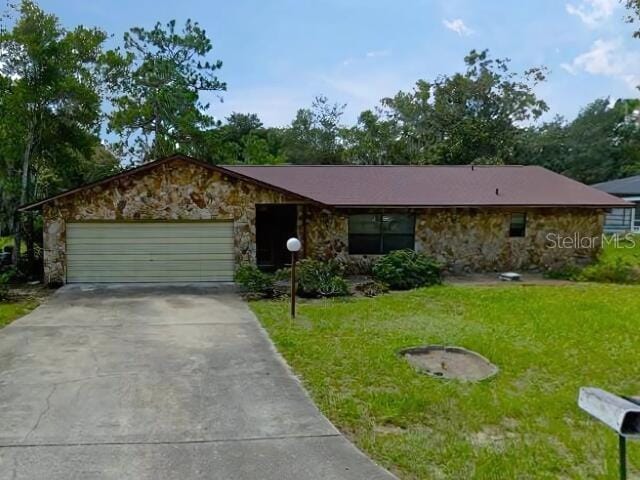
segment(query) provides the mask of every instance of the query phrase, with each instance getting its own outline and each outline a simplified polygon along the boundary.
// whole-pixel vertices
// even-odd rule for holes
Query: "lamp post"
[[[289,252],[291,252],[291,318],[295,318],[295,310],[296,288],[296,276],[295,272],[296,260],[296,254],[301,248],[301,243],[299,239],[292,237],[286,241],[286,246]]]

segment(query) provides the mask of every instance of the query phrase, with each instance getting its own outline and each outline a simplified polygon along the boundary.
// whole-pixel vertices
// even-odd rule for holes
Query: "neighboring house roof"
[[[63,197],[131,175],[143,172],[161,164],[177,160],[187,161],[215,171],[285,193],[304,200],[329,206],[344,207],[438,207],[467,206],[471,207],[492,206],[569,206],[609,208],[632,205],[625,201],[540,167],[532,166],[306,166],[283,165],[273,166],[215,166],[183,155],[173,155],[120,173],[22,207],[18,210],[29,210]]]
[[[593,184],[592,187],[607,193],[625,196],[640,196],[640,175],[639,175]]]
[[[341,207],[396,206],[423,206],[434,207],[457,206],[577,206],[602,207],[629,206],[625,201],[540,167],[533,166],[293,166],[224,166],[225,169],[298,194],[324,204]]]

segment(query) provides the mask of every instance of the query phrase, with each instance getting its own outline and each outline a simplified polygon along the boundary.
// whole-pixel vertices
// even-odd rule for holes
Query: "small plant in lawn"
[[[237,268],[234,277],[235,282],[241,286],[245,292],[263,297],[270,298],[275,296],[274,280],[273,276],[262,272],[257,266],[250,264],[243,264]]]
[[[326,262],[310,259],[304,259],[298,263],[298,272],[297,276],[298,290],[299,295],[305,297],[332,297],[349,295],[349,289],[347,283],[342,276],[342,269],[340,264],[334,260],[330,260]]]
[[[389,287],[385,284],[376,280],[368,280],[357,284],[352,288],[356,293],[368,297],[373,297],[389,292]]]
[[[406,249],[394,251],[384,256],[376,262],[373,268],[373,273],[376,279],[388,285],[391,289],[404,290],[437,284],[441,283],[441,274],[442,266],[432,258],[425,254]]]

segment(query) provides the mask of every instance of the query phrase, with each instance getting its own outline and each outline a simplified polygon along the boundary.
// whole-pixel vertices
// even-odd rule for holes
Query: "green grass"
[[[602,250],[595,262],[582,270],[571,269],[567,272],[575,279],[590,281],[635,284],[640,284],[640,236],[634,235],[627,237],[622,237],[616,241],[616,237],[609,237],[609,243],[604,243]]]
[[[614,242],[604,245],[599,260],[605,262],[611,262],[618,258],[640,265],[640,235],[634,235],[629,238],[629,242],[622,237],[617,243]]]
[[[2,328],[18,318],[28,313],[38,306],[39,302],[34,299],[28,299],[26,300],[0,302],[0,328]]]
[[[591,284],[577,284],[564,286],[492,286],[482,287],[442,286],[368,299],[327,300],[302,303],[297,320],[289,320],[287,302],[253,302],[252,307],[289,363],[302,378],[321,410],[364,451],[403,478],[503,479],[520,478],[617,478],[616,436],[579,409],[576,403],[579,386],[596,386],[626,395],[640,395],[640,364],[638,355],[640,318],[640,287]],[[489,381],[474,383],[441,380],[418,374],[396,354],[405,347],[430,343],[462,346],[477,351],[498,365],[500,373]],[[632,472],[640,472],[640,443],[629,445]]]
[[[7,246],[11,246],[13,247],[15,243],[14,237],[12,236],[0,236],[0,251],[3,251],[4,247]],[[23,240],[21,243],[21,252],[26,252],[26,248],[27,248],[26,244]]]

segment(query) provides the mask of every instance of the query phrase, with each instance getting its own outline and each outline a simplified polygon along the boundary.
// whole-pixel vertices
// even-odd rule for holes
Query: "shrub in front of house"
[[[405,249],[394,251],[384,256],[377,261],[373,267],[373,273],[375,278],[379,281],[387,285],[392,289],[399,290],[404,290],[437,284],[441,284],[441,278],[442,266],[434,259],[423,253],[416,252],[412,250]]]
[[[263,272],[256,266],[252,264],[243,264],[238,267],[234,276],[234,281],[242,287],[243,291],[250,294],[263,297],[270,298],[275,296],[275,284],[273,276]]]
[[[348,285],[343,276],[342,266],[336,261],[331,260],[324,262],[312,259],[305,259],[298,262],[297,275],[297,291],[300,296],[316,298],[321,297],[333,297],[350,295]]]
[[[371,257],[365,257],[350,258],[347,260],[340,260],[344,275],[349,276],[372,276],[372,265],[373,263]]]
[[[8,300],[9,295],[9,283],[15,275],[15,269],[8,269],[1,273],[0,274],[0,301]]]
[[[291,268],[289,267],[284,267],[275,271],[273,277],[276,282],[288,282],[290,281],[291,273]]]
[[[626,259],[620,258],[606,261],[600,261],[592,265],[585,267],[577,278],[582,281],[629,284],[635,284],[640,283],[640,266]]]
[[[564,265],[550,267],[542,274],[545,278],[557,280],[569,280],[574,281],[579,279],[581,275],[583,269],[579,266],[573,263],[569,263]]]

